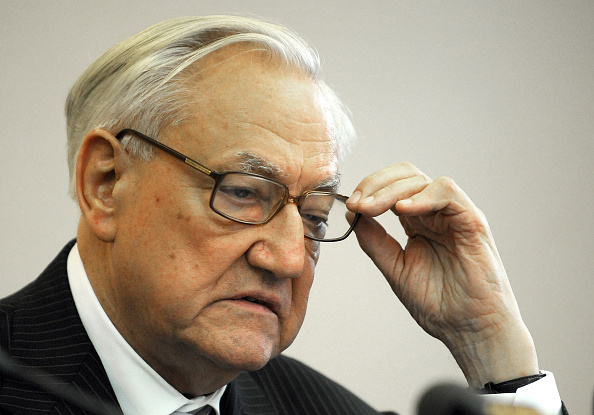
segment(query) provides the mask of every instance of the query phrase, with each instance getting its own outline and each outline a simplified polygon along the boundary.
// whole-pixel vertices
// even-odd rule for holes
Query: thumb
[[[386,278],[393,288],[399,275],[401,267],[398,266],[404,252],[399,242],[386,232],[383,226],[373,218],[362,215],[354,230],[359,244],[362,249],[370,258]]]

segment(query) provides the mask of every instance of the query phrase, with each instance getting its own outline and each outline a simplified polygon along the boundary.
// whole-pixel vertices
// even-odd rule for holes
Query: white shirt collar
[[[169,384],[142,359],[126,341],[112,323],[103,309],[92,288],[75,243],[68,257],[67,268],[68,279],[77,309],[83,324],[102,362],[122,410],[127,415],[169,415],[180,409],[186,412],[207,405],[211,405],[219,415],[220,400],[226,387],[221,388],[209,396],[190,399],[185,397]]]

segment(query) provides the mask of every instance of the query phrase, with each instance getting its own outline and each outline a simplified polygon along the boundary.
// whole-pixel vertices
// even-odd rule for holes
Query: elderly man
[[[93,63],[74,85],[67,100],[68,143],[72,189],[82,212],[76,237],[35,282],[0,303],[2,345],[24,365],[35,366],[83,392],[119,406],[125,414],[193,413],[206,407],[218,414],[377,414],[371,407],[317,372],[280,354],[294,341],[305,316],[307,301],[322,243],[344,239],[354,229],[360,245],[386,277],[393,290],[422,328],[448,346],[472,388],[488,384],[510,402],[535,404],[546,413],[559,413],[561,406],[552,374],[540,372],[532,339],[521,317],[484,216],[450,178],[431,179],[408,162],[390,166],[362,180],[349,198],[337,194],[340,156],[346,152],[355,133],[338,98],[319,78],[318,58],[303,41],[287,29],[250,18],[216,16],[172,19],[156,25],[116,45]],[[0,407],[7,413],[81,413],[79,407],[6,376],[1,386]],[[397,214],[409,238],[405,250],[372,218],[390,210]]]

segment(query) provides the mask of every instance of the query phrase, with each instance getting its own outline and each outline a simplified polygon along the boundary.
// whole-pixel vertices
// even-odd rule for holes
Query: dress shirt
[[[562,413],[560,396],[556,384],[554,376],[551,372],[540,371],[541,374],[545,374],[546,376],[532,383],[517,389],[516,393],[505,393],[480,395],[489,404],[498,404],[512,406],[523,406],[532,408],[536,410],[542,415],[559,415]]]
[[[220,400],[226,387],[222,388],[207,396],[202,396],[191,399],[186,398],[168,383],[138,355],[117,330],[103,309],[92,288],[75,244],[68,257],[67,268],[69,282],[75,303],[82,322],[100,358],[124,415],[169,415],[178,412],[186,413],[208,405],[212,406],[219,415]]]

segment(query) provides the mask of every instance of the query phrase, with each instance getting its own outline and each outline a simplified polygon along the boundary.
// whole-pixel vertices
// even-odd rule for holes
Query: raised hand
[[[355,230],[360,245],[384,275],[395,293],[421,327],[430,334],[439,339],[450,349],[471,385],[479,387],[490,381],[499,382],[539,372],[532,339],[521,318],[518,307],[484,215],[452,179],[445,177],[432,180],[410,163],[400,163],[385,168],[367,177],[360,183],[347,203],[348,209],[364,214]],[[398,216],[408,238],[405,249],[373,218],[390,210]]]

